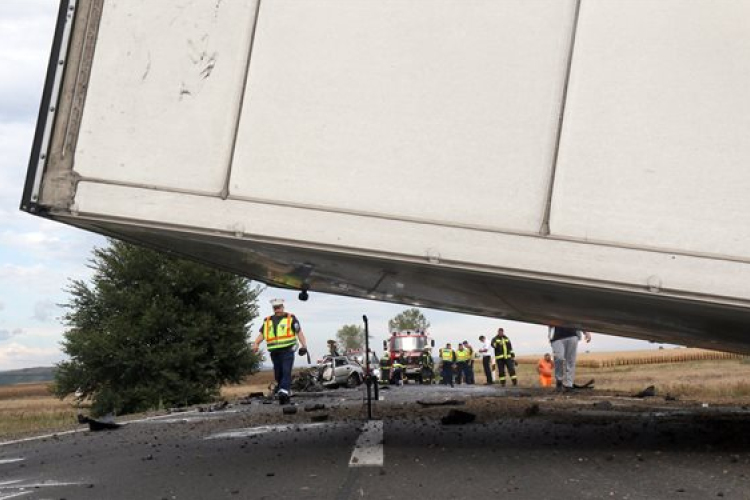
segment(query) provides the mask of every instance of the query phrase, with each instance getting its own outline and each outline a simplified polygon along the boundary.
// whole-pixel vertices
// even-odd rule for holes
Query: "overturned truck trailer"
[[[541,323],[569,322],[599,332],[750,353],[750,39],[750,1],[608,0],[202,0],[63,0],[21,209],[85,229],[176,252],[274,285]]]

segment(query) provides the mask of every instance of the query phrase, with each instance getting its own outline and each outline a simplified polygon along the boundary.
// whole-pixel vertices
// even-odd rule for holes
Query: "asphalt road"
[[[382,391],[386,400],[374,403],[374,414],[381,423],[362,433],[365,411],[360,390],[337,390],[324,395],[296,396],[298,414],[284,416],[278,406],[261,404],[232,405],[224,411],[180,413],[129,423],[114,431],[84,431],[0,445],[0,499],[170,499],[307,498],[315,499],[394,498],[678,498],[683,499],[750,498],[750,411],[742,407],[705,408],[694,402],[667,402],[657,398],[644,402],[592,392],[571,396],[554,396],[546,392],[481,387],[445,388],[409,386]],[[464,425],[443,425],[440,420],[453,408],[477,414],[476,422]],[[433,403],[455,398],[459,404],[424,408],[414,402],[419,398]],[[304,406],[315,403],[325,405],[325,409],[306,413]],[[329,421],[311,422],[313,415],[327,415]]]

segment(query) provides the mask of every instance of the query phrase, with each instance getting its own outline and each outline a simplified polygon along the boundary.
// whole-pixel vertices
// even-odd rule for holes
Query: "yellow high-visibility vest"
[[[269,351],[294,346],[297,342],[297,336],[292,327],[292,315],[287,313],[285,318],[278,322],[274,329],[272,316],[267,317],[264,321],[263,335]]]
[[[456,359],[458,362],[467,361],[471,358],[471,355],[468,350],[460,350],[456,351]]]
[[[441,360],[451,362],[453,362],[454,356],[454,351],[451,349],[442,348],[441,350],[440,348],[440,354]]]

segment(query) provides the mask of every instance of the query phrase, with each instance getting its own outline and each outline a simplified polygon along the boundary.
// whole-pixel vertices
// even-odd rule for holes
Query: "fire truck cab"
[[[406,361],[405,366],[405,372],[407,379],[421,381],[422,375],[421,356],[426,348],[434,348],[435,342],[428,334],[419,330],[404,330],[396,332],[392,332],[389,338],[383,341],[383,349],[389,353],[391,363],[402,352]]]

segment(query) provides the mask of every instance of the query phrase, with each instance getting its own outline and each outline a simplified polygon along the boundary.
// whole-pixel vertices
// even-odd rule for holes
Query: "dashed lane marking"
[[[312,429],[328,427],[334,427],[340,424],[335,423],[310,423],[308,424],[287,424],[263,426],[231,430],[210,435],[204,438],[207,440],[213,439],[234,438],[244,438],[267,433],[278,432],[284,432],[297,429]]]
[[[8,459],[0,459],[0,465],[10,464],[20,462],[26,460],[23,458],[10,458]]]
[[[17,492],[6,494],[0,493],[0,500],[6,500],[14,498],[18,498],[32,493],[31,491],[20,491],[22,492]]]
[[[26,483],[21,480],[11,480],[9,481],[0,482],[0,500],[6,500],[14,498],[18,498],[32,493],[42,488],[46,488],[66,486],[79,486],[86,483],[70,482],[47,481],[39,482],[30,482]]]
[[[369,466],[382,467],[384,462],[383,437],[383,421],[367,421],[363,427],[362,433],[359,437],[355,445],[349,464],[350,467],[364,467]]]

